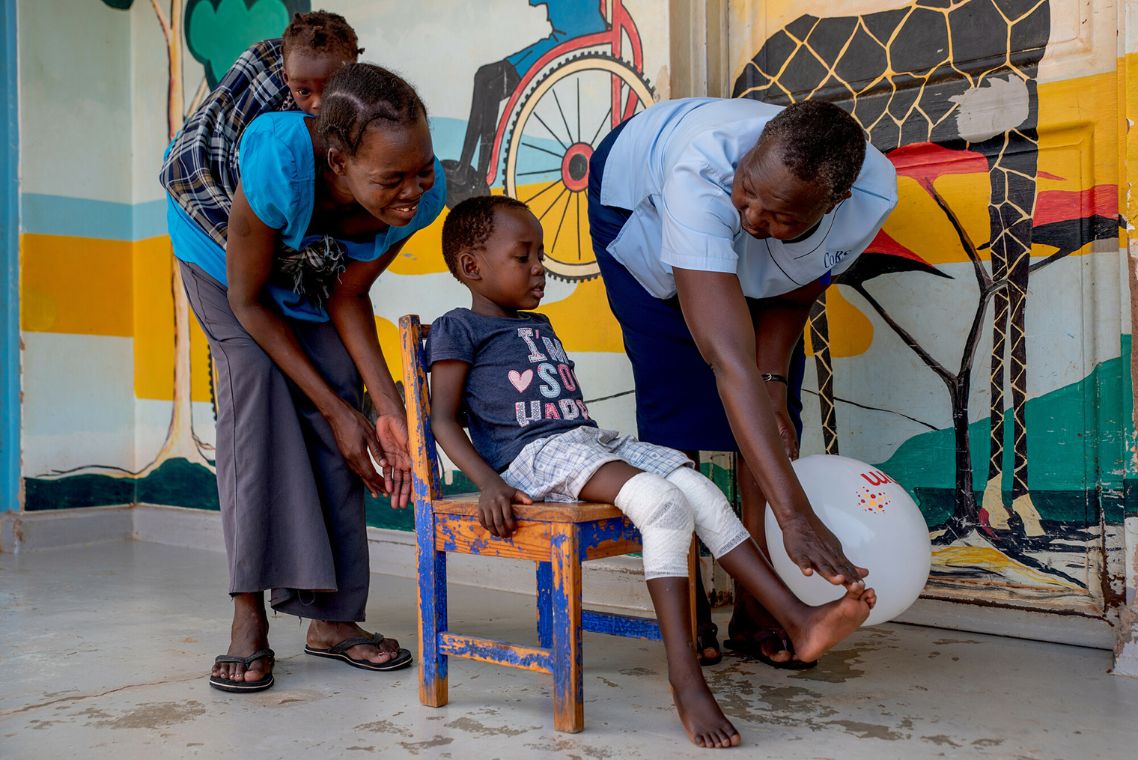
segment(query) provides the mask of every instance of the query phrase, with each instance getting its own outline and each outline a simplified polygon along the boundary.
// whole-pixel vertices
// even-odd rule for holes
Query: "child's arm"
[[[513,517],[512,503],[533,504],[528,495],[510,486],[480,456],[465,433],[459,421],[462,395],[470,365],[461,360],[442,360],[433,363],[431,369],[431,406],[432,430],[437,441],[452,460],[480,489],[479,505],[481,525],[495,536],[506,537],[517,531]]]

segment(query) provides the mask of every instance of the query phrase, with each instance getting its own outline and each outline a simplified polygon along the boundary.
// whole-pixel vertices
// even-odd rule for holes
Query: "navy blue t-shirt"
[[[484,460],[498,472],[505,470],[527,444],[537,439],[596,424],[589,416],[574,370],[574,363],[568,358],[547,317],[542,314],[523,312],[516,319],[480,315],[461,307],[439,317],[431,326],[426,347],[427,365],[444,360],[460,360],[470,365],[463,396],[463,411],[468,418],[471,441]]]

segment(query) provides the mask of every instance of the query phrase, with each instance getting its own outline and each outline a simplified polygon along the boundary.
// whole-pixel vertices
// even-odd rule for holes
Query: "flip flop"
[[[269,672],[266,676],[256,681],[233,680],[211,675],[209,679],[210,686],[221,691],[235,693],[245,693],[262,691],[271,687],[274,683],[273,673]],[[275,654],[272,649],[266,648],[257,651],[246,657],[227,655],[221,655],[215,658],[215,664],[242,664],[247,671],[253,662],[262,659],[268,659],[271,664],[275,663]]]
[[[306,644],[304,653],[316,656],[341,660],[354,667],[372,671],[392,671],[402,669],[411,665],[413,659],[410,651],[404,648],[400,648],[393,657],[381,663],[376,663],[369,660],[353,658],[346,654],[347,650],[358,645],[372,645],[379,647],[385,639],[378,631],[370,636],[349,638],[327,649],[318,649]]]
[[[743,640],[727,639],[724,643],[727,648],[740,655],[760,662],[773,668],[791,670],[807,670],[817,666],[818,661],[803,661],[792,659],[784,662],[780,662],[773,659],[763,651],[763,644],[773,640],[780,644],[782,650],[789,651],[793,656],[794,652],[793,645],[782,629],[771,628],[761,631],[762,637],[756,640]]]
[[[717,639],[718,629],[714,623],[708,623],[697,627],[696,645],[698,652],[698,661],[701,666],[712,666],[717,664],[722,661],[722,653],[721,648]],[[719,653],[713,657],[706,657],[703,653],[708,649],[714,649]]]

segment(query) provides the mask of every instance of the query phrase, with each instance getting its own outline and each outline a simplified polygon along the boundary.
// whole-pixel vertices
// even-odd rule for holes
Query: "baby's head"
[[[545,281],[543,231],[540,223],[524,203],[506,196],[480,196],[465,200],[450,211],[443,225],[442,238],[443,256],[452,274],[478,297],[486,299],[506,311],[530,310],[538,307],[544,295]]]
[[[345,64],[356,62],[363,49],[359,47],[356,32],[341,15],[323,11],[296,13],[283,34],[284,79],[299,109],[310,114],[318,113],[324,88],[331,75]]]

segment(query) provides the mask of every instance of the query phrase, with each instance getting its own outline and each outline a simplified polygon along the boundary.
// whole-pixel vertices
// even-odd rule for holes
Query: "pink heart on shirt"
[[[532,369],[528,369],[521,373],[511,369],[508,373],[509,382],[513,385],[518,392],[523,392],[532,382],[534,374]]]

